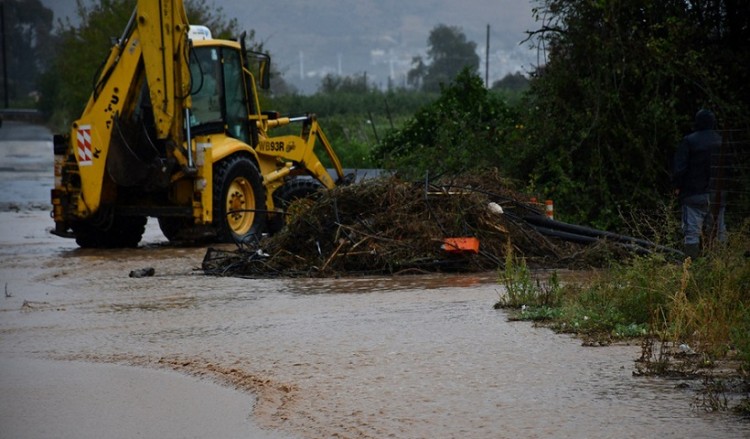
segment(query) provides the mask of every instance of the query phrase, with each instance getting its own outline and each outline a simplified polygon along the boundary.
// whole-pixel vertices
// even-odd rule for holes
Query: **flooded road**
[[[508,322],[503,312],[491,309],[500,292],[493,276],[427,276],[400,278],[314,279],[267,280],[206,277],[194,270],[199,265],[205,249],[167,247],[153,225],[148,230],[145,247],[135,250],[98,251],[74,249],[70,242],[45,234],[46,212],[1,213],[2,277],[12,297],[3,298],[0,316],[0,355],[98,362],[171,369],[216,381],[258,395],[254,415],[261,426],[299,437],[564,437],[685,437],[748,438],[750,427],[721,414],[710,414],[691,409],[693,394],[670,381],[632,377],[633,361],[639,353],[636,346],[584,348],[578,340],[521,322]],[[155,277],[129,278],[129,271],[154,266]]]
[[[492,308],[501,291],[493,273],[469,276],[436,275],[393,278],[315,279],[249,279],[206,277],[198,269],[206,248],[170,248],[152,220],[140,248],[133,250],[80,250],[71,241],[52,236],[45,230],[53,226],[46,210],[23,209],[18,212],[0,212],[0,282],[8,287],[5,297],[0,296],[0,358],[71,361],[124,365],[175,371],[255,395],[252,420],[280,437],[317,438],[337,437],[348,438],[750,438],[750,426],[727,415],[693,410],[693,390],[678,387],[675,381],[632,377],[633,361],[639,354],[638,346],[582,347],[579,340],[522,322],[508,322],[505,314]],[[130,278],[130,271],[154,267],[154,277]]]

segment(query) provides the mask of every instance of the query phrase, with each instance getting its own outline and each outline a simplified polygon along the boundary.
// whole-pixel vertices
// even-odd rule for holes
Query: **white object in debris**
[[[500,215],[504,213],[502,207],[496,203],[495,202],[491,202],[488,204],[488,208],[490,212]]]

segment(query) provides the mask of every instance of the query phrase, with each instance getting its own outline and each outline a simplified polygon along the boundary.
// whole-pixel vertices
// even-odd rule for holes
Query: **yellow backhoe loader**
[[[140,242],[148,216],[158,218],[161,230],[169,240],[196,240],[245,241],[266,231],[277,231],[283,224],[284,202],[309,195],[321,187],[329,188],[348,182],[338,158],[313,115],[281,118],[277,113],[261,111],[256,86],[256,74],[259,87],[268,88],[270,59],[267,55],[246,50],[243,36],[237,41],[212,39],[208,28],[189,25],[182,0],[140,0],[123,33],[111,49],[81,117],[73,123],[69,134],[54,136],[55,182],[51,195],[56,236],[74,237],[80,247],[134,247]],[[270,136],[271,129],[290,124],[300,124],[299,135]],[[315,154],[316,145],[325,152],[336,175],[335,181]]]

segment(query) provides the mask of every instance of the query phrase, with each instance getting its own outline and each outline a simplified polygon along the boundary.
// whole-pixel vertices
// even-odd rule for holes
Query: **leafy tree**
[[[43,6],[39,0],[6,0],[0,4],[4,18],[4,44],[6,48],[4,63],[8,74],[7,81],[3,88],[8,91],[9,96],[4,96],[11,105],[27,105],[30,101],[30,94],[36,90],[36,83],[39,73],[44,70],[46,66],[45,61],[49,59],[51,38],[49,31],[52,27],[53,15],[51,10]]]
[[[100,65],[106,58],[114,38],[119,38],[135,7],[137,0],[101,0],[90,6],[86,6],[82,0],[78,0],[77,12],[80,22],[79,26],[73,26],[70,22],[60,23],[57,32],[59,36],[58,47],[50,67],[42,79],[42,99],[39,107],[50,120],[50,124],[56,129],[63,130],[79,115],[90,95]],[[203,0],[186,0],[185,4],[189,22],[208,26],[211,30],[214,38],[234,38],[240,35],[237,19],[225,20],[220,9],[212,8]],[[248,34],[249,46],[257,50],[263,50],[260,46],[252,42],[254,34],[251,30]]]
[[[689,130],[693,115],[700,107],[714,108],[721,120],[747,129],[747,115],[750,108],[750,52],[746,50],[750,35],[750,6],[747,2],[724,0],[695,1],[677,0],[655,2],[648,0],[545,0],[535,11],[537,18],[546,17],[540,29],[530,35],[548,52],[548,62],[535,72],[526,104],[528,130],[532,138],[515,169],[562,206],[568,220],[590,222],[602,228],[617,228],[619,211],[644,211],[669,198],[669,163],[677,141]]]
[[[427,171],[431,176],[454,175],[471,170],[496,167],[505,168],[512,165],[513,152],[523,140],[523,128],[517,123],[517,114],[496,94],[486,89],[482,79],[466,67],[450,85],[446,86],[437,100],[419,110],[400,130],[390,133],[372,153],[379,166],[397,170],[403,176],[414,178],[422,177]]]
[[[407,83],[417,89],[421,88],[423,79],[428,72],[428,66],[424,62],[421,56],[417,56],[412,58],[412,62],[413,68],[408,71],[407,76]]]
[[[441,84],[447,84],[457,76],[466,67],[473,73],[477,72],[479,67],[479,57],[476,52],[476,43],[468,40],[460,28],[439,23],[431,32],[428,39],[428,50],[427,54],[430,64],[426,65],[421,57],[414,57],[412,63],[414,67],[407,73],[407,80],[409,84],[428,92],[439,92]]]
[[[272,59],[270,74],[270,90],[259,90],[262,98],[263,95],[280,96],[289,95],[297,92],[296,87],[295,87],[284,79],[284,73],[278,69],[278,64]]]
[[[512,91],[523,91],[529,88],[529,80],[522,72],[517,72],[512,74],[510,73],[505,76],[500,80],[496,81],[492,84],[492,89],[502,89]]]
[[[340,76],[331,74],[327,74],[322,80],[318,91],[323,94],[344,93],[365,93],[369,91],[366,75],[350,76]]]

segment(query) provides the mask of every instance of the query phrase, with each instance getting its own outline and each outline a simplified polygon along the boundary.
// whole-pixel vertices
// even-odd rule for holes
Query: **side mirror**
[[[252,70],[249,65],[251,59],[258,61],[258,78],[259,84],[262,89],[267,90],[270,88],[270,81],[271,61],[270,54],[259,52],[246,49],[245,39],[246,37],[246,32],[243,32],[240,38],[241,49],[245,55],[245,66],[248,70]]]
[[[259,75],[258,80],[261,88],[267,91],[270,87],[270,82],[271,60],[269,55],[262,53],[258,52],[248,51],[248,59],[252,58],[258,61],[258,71]]]

